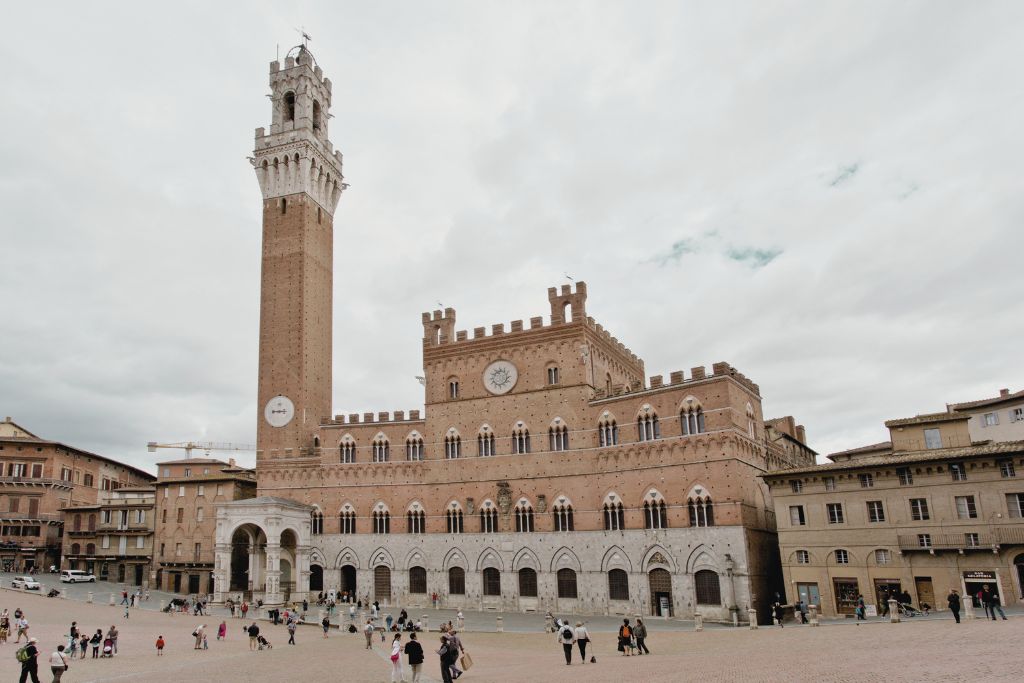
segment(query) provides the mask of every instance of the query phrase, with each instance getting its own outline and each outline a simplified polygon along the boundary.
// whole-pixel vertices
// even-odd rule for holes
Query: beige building
[[[232,459],[227,462],[206,458],[191,458],[158,463],[158,476],[155,486],[154,562],[149,580],[154,588],[177,593],[204,594],[212,592],[212,574],[214,559],[215,508],[219,503],[254,497],[256,489],[255,474],[250,470],[237,466]]]
[[[61,510],[69,506],[98,504],[102,497],[122,488],[147,486],[155,477],[143,471],[100,455],[37,436],[6,417],[0,424],[0,568],[4,571],[26,571],[34,566],[44,570],[52,565],[61,566],[61,550],[65,528]]]
[[[946,411],[969,415],[968,429],[973,442],[1024,440],[1024,390],[1012,393],[1006,388],[1000,390],[999,395],[991,398],[961,403],[949,404]]]
[[[951,588],[974,595],[987,583],[997,589],[1005,605],[1024,597],[1024,440],[975,442],[968,422],[974,418],[967,412],[948,411],[886,422],[891,441],[829,455],[832,463],[763,474],[770,487],[778,522],[778,535],[788,599],[820,604],[823,615],[853,614],[859,594],[874,606],[894,591],[909,591],[915,605],[926,603],[939,610],[946,609],[946,596]]]
[[[714,620],[746,619],[748,606],[763,608],[780,581],[773,507],[759,473],[815,462],[801,428],[791,417],[765,422],[759,386],[725,361],[647,377],[644,361],[588,314],[586,284],[548,289],[544,316],[459,330],[454,308],[422,313],[422,331],[424,409],[331,414],[331,323],[334,213],[343,189],[342,158],[326,136],[332,87],[307,49],[298,47],[270,66],[271,127],[257,129],[252,159],[263,196],[262,262],[257,445],[258,498],[218,505],[215,599],[244,594],[272,605],[331,590],[394,605],[427,605],[435,592],[443,605],[483,609],[689,616],[696,612]]]
[[[101,494],[99,503],[65,508],[61,511],[65,522],[62,568],[84,570],[97,576],[98,580],[109,580],[139,586],[147,586],[153,559],[153,536],[155,495],[153,487],[126,487]]]

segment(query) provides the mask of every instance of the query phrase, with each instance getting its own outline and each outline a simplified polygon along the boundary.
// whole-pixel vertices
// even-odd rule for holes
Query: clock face
[[[515,386],[518,378],[518,372],[515,366],[511,362],[503,360],[497,360],[488,365],[483,374],[483,382],[485,387],[491,394],[500,395],[507,393]]]
[[[278,395],[270,400],[267,404],[264,410],[264,416],[267,423],[271,426],[277,428],[286,426],[292,419],[294,415],[294,406],[292,401],[287,397],[283,395]]]

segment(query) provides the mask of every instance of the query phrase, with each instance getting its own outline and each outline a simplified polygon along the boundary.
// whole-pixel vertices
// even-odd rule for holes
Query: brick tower
[[[272,122],[269,135],[264,128],[256,128],[253,161],[263,198],[263,217],[257,437],[259,459],[293,457],[310,453],[320,419],[331,414],[333,215],[343,189],[342,156],[327,138],[332,86],[304,45],[288,52],[283,68],[277,60],[270,64]]]

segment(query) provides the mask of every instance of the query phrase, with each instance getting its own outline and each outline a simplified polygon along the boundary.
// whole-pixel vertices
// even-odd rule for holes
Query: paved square
[[[650,622],[650,656],[626,659],[616,654],[614,633],[596,628],[592,634],[598,664],[579,665],[578,652],[571,667],[565,666],[561,649],[551,634],[466,632],[463,638],[476,663],[462,682],[585,681],[589,682],[710,680],[715,681],[962,681],[1020,681],[1020,662],[1016,646],[1024,636],[1024,618],[1014,617],[1004,622],[978,620],[957,625],[945,618],[917,619],[896,625],[881,622],[807,627],[708,630],[702,633],[660,630],[658,621]],[[333,630],[326,642],[315,625],[299,628],[296,646],[288,646],[285,627],[259,622],[275,647],[271,651],[251,652],[240,621],[228,619],[228,640],[219,643],[213,636],[222,617],[198,618],[138,609],[124,620],[123,608],[56,599],[0,589],[0,607],[24,609],[30,622],[30,633],[40,639],[42,656],[49,656],[74,619],[86,632],[116,624],[120,632],[118,656],[112,659],[76,659],[63,680],[71,683],[111,681],[143,681],[150,683],[261,681],[282,680],[375,682],[390,681],[390,664],[378,637],[373,652],[363,649],[363,636]],[[0,681],[16,681],[19,671],[13,638],[0,648]],[[428,654],[424,680],[440,681],[435,654],[438,633],[420,634]],[[208,623],[211,633],[209,651],[193,651],[191,633],[198,623]],[[168,642],[164,657],[157,658],[153,644],[159,634]],[[43,657],[39,679],[50,681],[49,667]]]

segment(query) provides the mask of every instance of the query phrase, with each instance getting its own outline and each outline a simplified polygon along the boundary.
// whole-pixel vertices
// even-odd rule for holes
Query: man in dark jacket
[[[422,664],[424,660],[424,654],[421,645],[419,644],[415,633],[410,633],[409,640],[404,647],[404,651],[408,658],[408,662],[412,672],[411,683],[419,683],[421,675]]]
[[[32,683],[41,683],[38,674],[38,663],[37,658],[38,654],[37,639],[33,637],[29,639],[28,643],[25,647],[28,657],[25,661],[21,663],[21,671],[19,683],[26,683],[30,676]]]
[[[986,616],[990,616],[992,620],[996,620],[995,612],[998,610],[1003,620],[1007,619],[1001,605],[997,591],[991,589],[989,584],[984,584],[982,594],[982,600],[986,612]]]
[[[955,589],[952,589],[947,597],[947,603],[955,619],[956,623],[960,623],[960,617],[961,601],[960,597]]]

